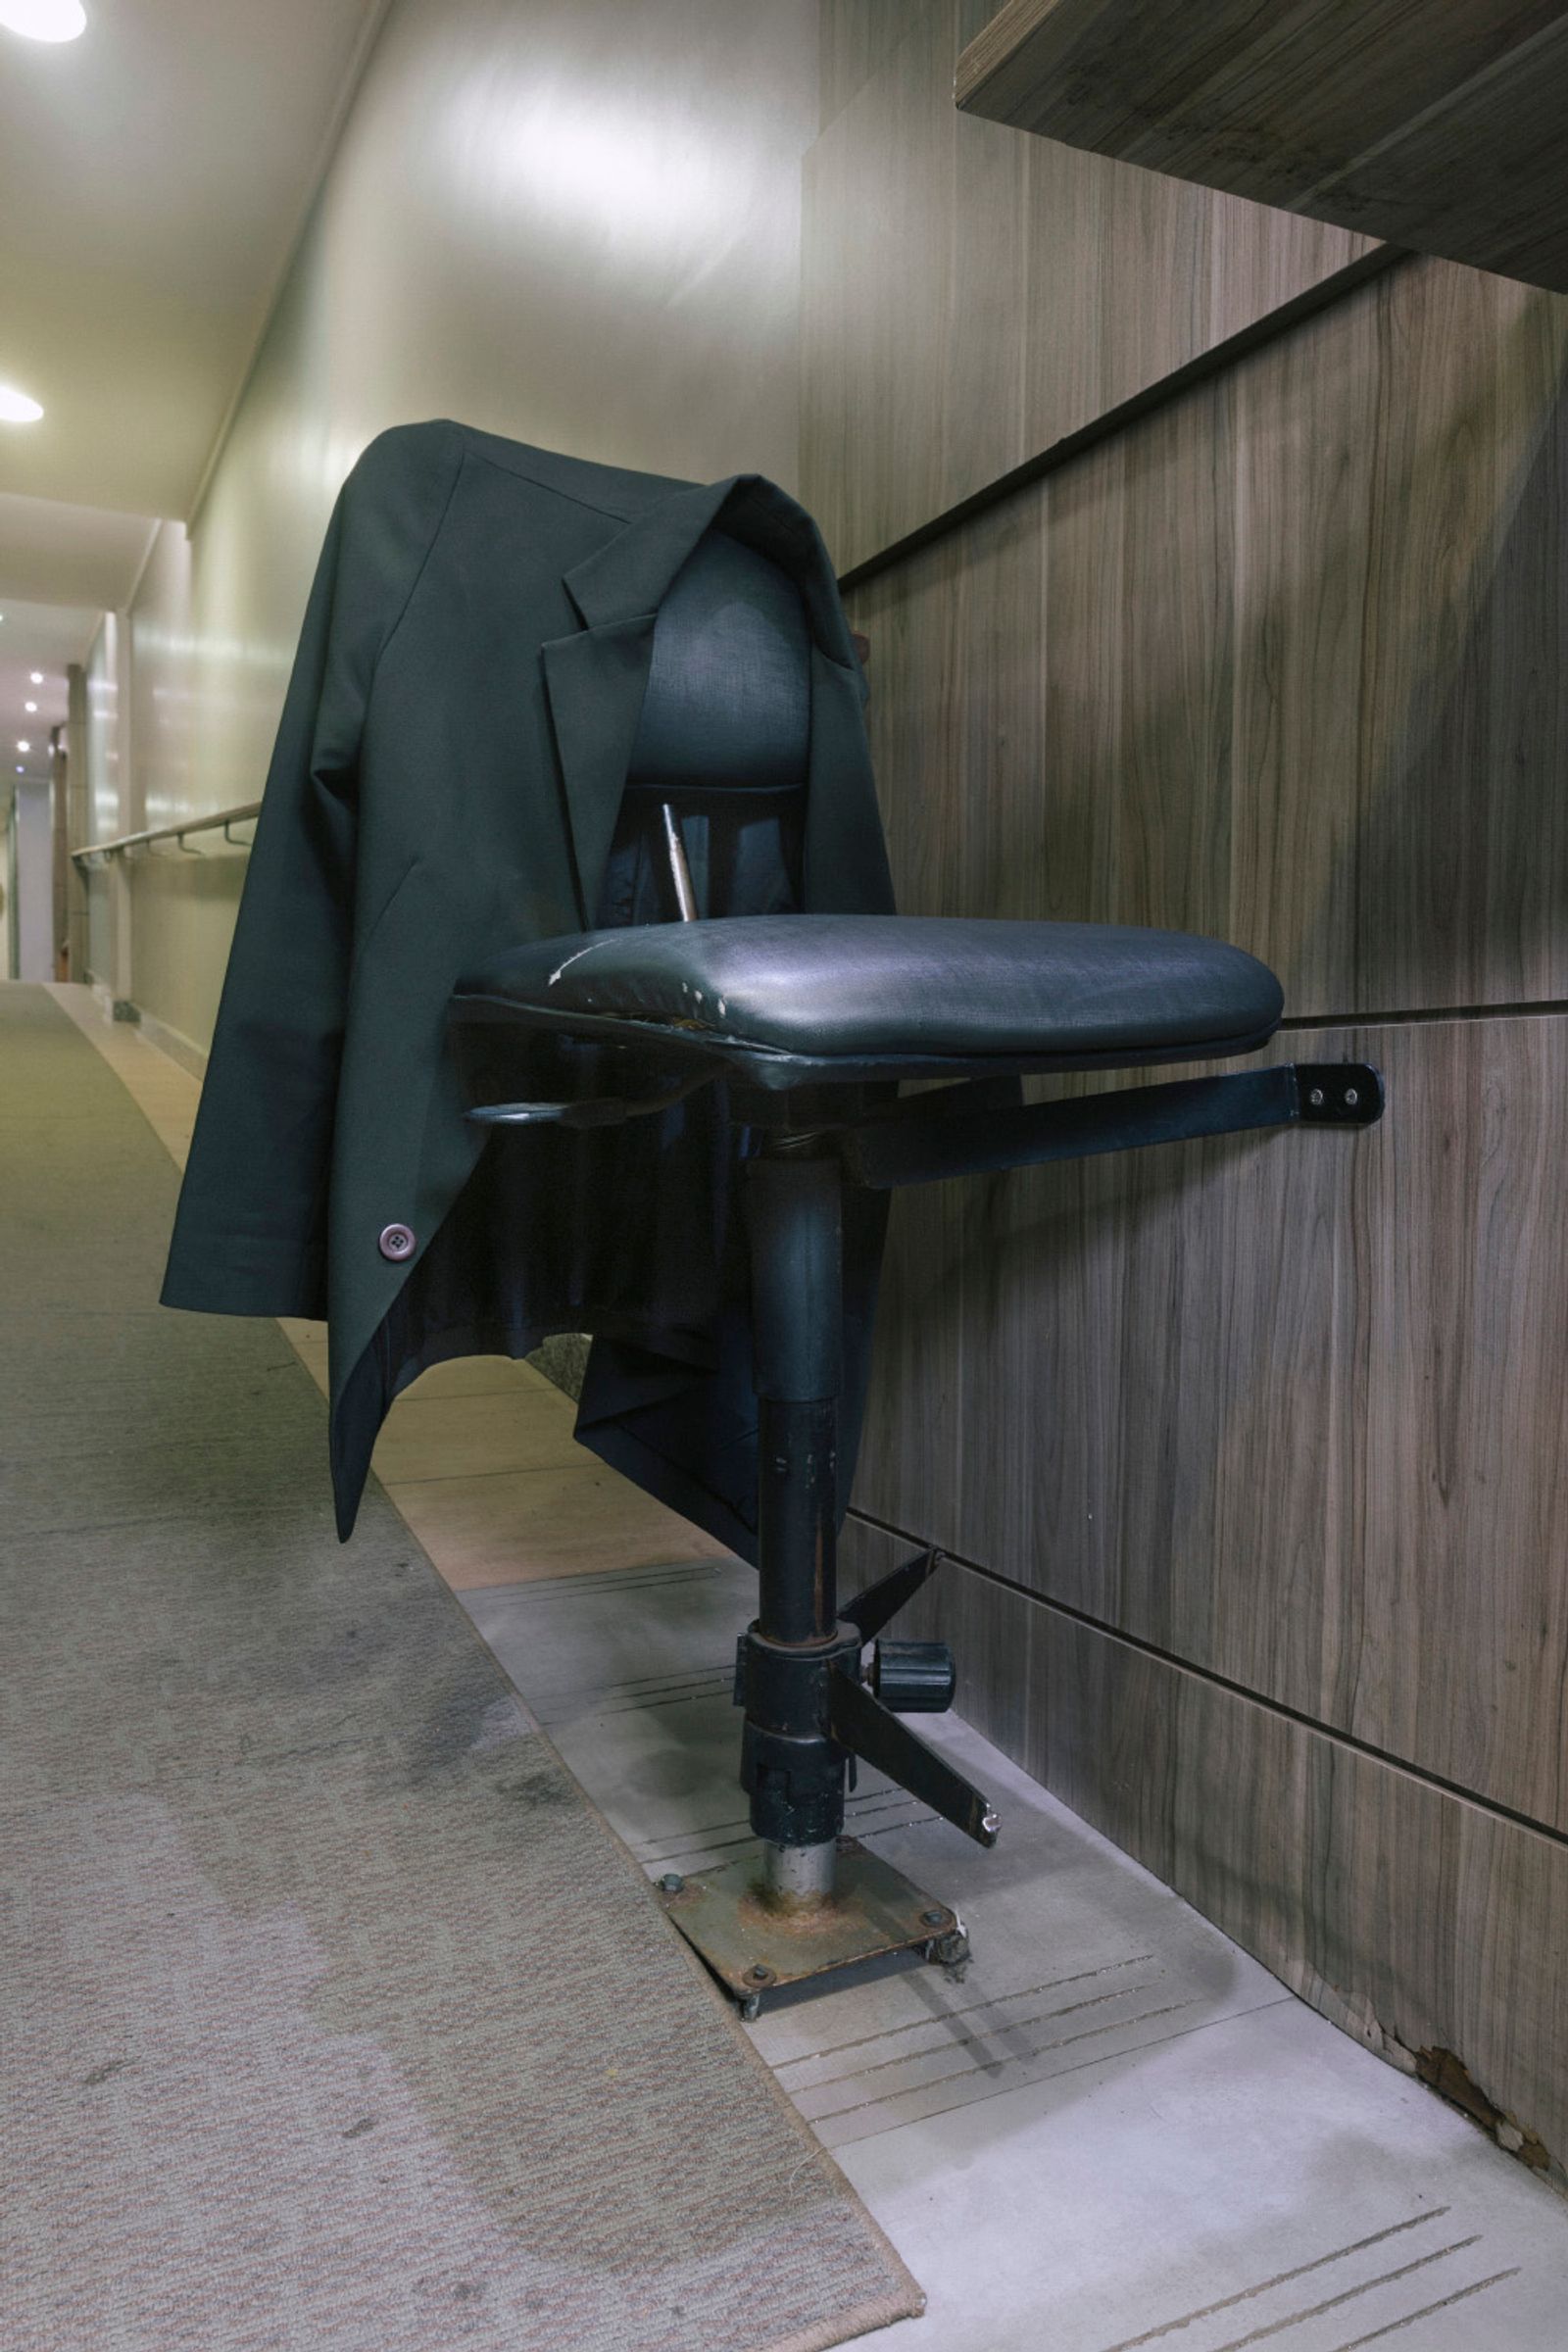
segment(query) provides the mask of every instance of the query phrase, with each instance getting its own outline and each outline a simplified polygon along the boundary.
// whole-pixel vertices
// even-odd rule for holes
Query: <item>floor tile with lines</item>
[[[952,1718],[923,1728],[993,1793],[1005,1815],[1002,1844],[983,1855],[905,1793],[868,1773],[850,1801],[848,1828],[964,1914],[976,1950],[964,1982],[905,1962],[849,1973],[831,1991],[780,1999],[752,2029],[759,2047],[928,2289],[928,2313],[876,2338],[888,2351],[1002,2352],[1542,2352],[1568,2341],[1568,2206],[1423,2088],[1358,2048]],[[569,1443],[570,1409],[529,1367],[487,1357],[435,1368],[395,1410],[382,1455],[391,1495],[576,1772],[652,1876],[736,1860],[753,1843],[735,1775],[738,1725],[730,1699],[734,1638],[752,1611],[752,1573]],[[85,990],[57,991],[180,1158],[198,1087],[131,1031],[105,1022]],[[288,1337],[324,1386],[325,1330],[295,1323]]]
[[[926,2319],[890,2331],[916,2352],[1496,2352],[1562,2341],[1560,2310],[1568,2294],[1568,2207],[1425,2090],[1348,2041],[1152,1878],[1085,1827],[958,1722],[922,1724],[1003,1808],[1003,1841],[987,1855],[872,1773],[850,1800],[848,1827],[963,1914],[976,1951],[961,1984],[917,1962],[854,1971],[835,1990],[780,1999],[752,2028],[760,2048],[916,2271],[931,2297]],[[756,1581],[738,1562],[687,1562],[626,1575],[577,1576],[466,1595],[471,1613],[580,1777],[653,1876],[736,1860],[752,1843],[735,1773],[738,1726],[730,1695],[733,1639],[751,1612]]]

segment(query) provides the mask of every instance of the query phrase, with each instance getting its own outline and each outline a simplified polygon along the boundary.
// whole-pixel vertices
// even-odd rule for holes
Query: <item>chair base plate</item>
[[[771,1906],[763,1898],[760,1862],[754,1857],[654,1888],[667,1916],[748,2016],[755,2015],[762,1994],[819,1978],[859,1961],[907,1949],[920,1949],[954,1967],[967,1958],[967,1941],[958,1915],[852,1838],[839,1838],[834,1896],[807,1909],[785,1911]]]

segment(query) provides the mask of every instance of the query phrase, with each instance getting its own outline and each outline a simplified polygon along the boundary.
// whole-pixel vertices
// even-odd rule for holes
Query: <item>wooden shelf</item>
[[[1010,0],[960,55],[955,89],[959,109],[1085,149],[1558,291],[1568,291],[1568,6],[1557,0]]]

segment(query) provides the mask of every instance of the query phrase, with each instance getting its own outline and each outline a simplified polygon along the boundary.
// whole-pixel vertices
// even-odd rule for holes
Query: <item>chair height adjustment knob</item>
[[[946,1642],[880,1640],[873,1646],[869,1680],[872,1690],[882,1703],[897,1713],[941,1713],[952,1707],[956,1692],[956,1666],[952,1650]]]

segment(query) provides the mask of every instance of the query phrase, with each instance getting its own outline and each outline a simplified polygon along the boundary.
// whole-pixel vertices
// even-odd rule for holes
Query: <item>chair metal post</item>
[[[764,1881],[780,1907],[821,1900],[832,1892],[837,1838],[843,1828],[846,1757],[826,1723],[824,1673],[834,1660],[858,1656],[858,1636],[838,1621],[836,1571],[838,1401],[842,1381],[842,1175],[836,1152],[813,1153],[804,1140],[781,1135],[748,1165],[746,1200],[755,1323],[755,1383],[759,1400],[759,1615],[742,1647],[746,1713],[742,1771],[756,1832],[764,1841]]]
[[[817,1156],[780,1147],[786,1137],[747,1166],[747,1206],[755,1325],[755,1383],[761,1409],[760,1455],[760,1628],[766,1639],[790,1644],[827,1640],[836,1629],[836,1450],[838,1399],[842,1383],[842,1177],[836,1152]]]
[[[765,1129],[761,1152],[745,1164],[744,1197],[751,1260],[755,1387],[759,1408],[759,1610],[738,1643],[734,1699],[744,1709],[741,1774],[761,1854],[690,1877],[669,1871],[659,1882],[665,1912],[752,2017],[764,1993],[880,1955],[910,1950],[960,1968],[969,1948],[959,1915],[844,1832],[846,1779],[859,1753],[986,1843],[996,1836],[996,1817],[977,1790],[906,1731],[891,1707],[939,1708],[952,1701],[952,1660],[939,1673],[925,1651],[941,1645],[893,1644],[875,1694],[863,1686],[861,1651],[930,1571],[935,1556],[895,1572],[840,1609],[836,1586],[839,1400],[842,1384],[842,1237],[844,1173],[833,1130]]]

